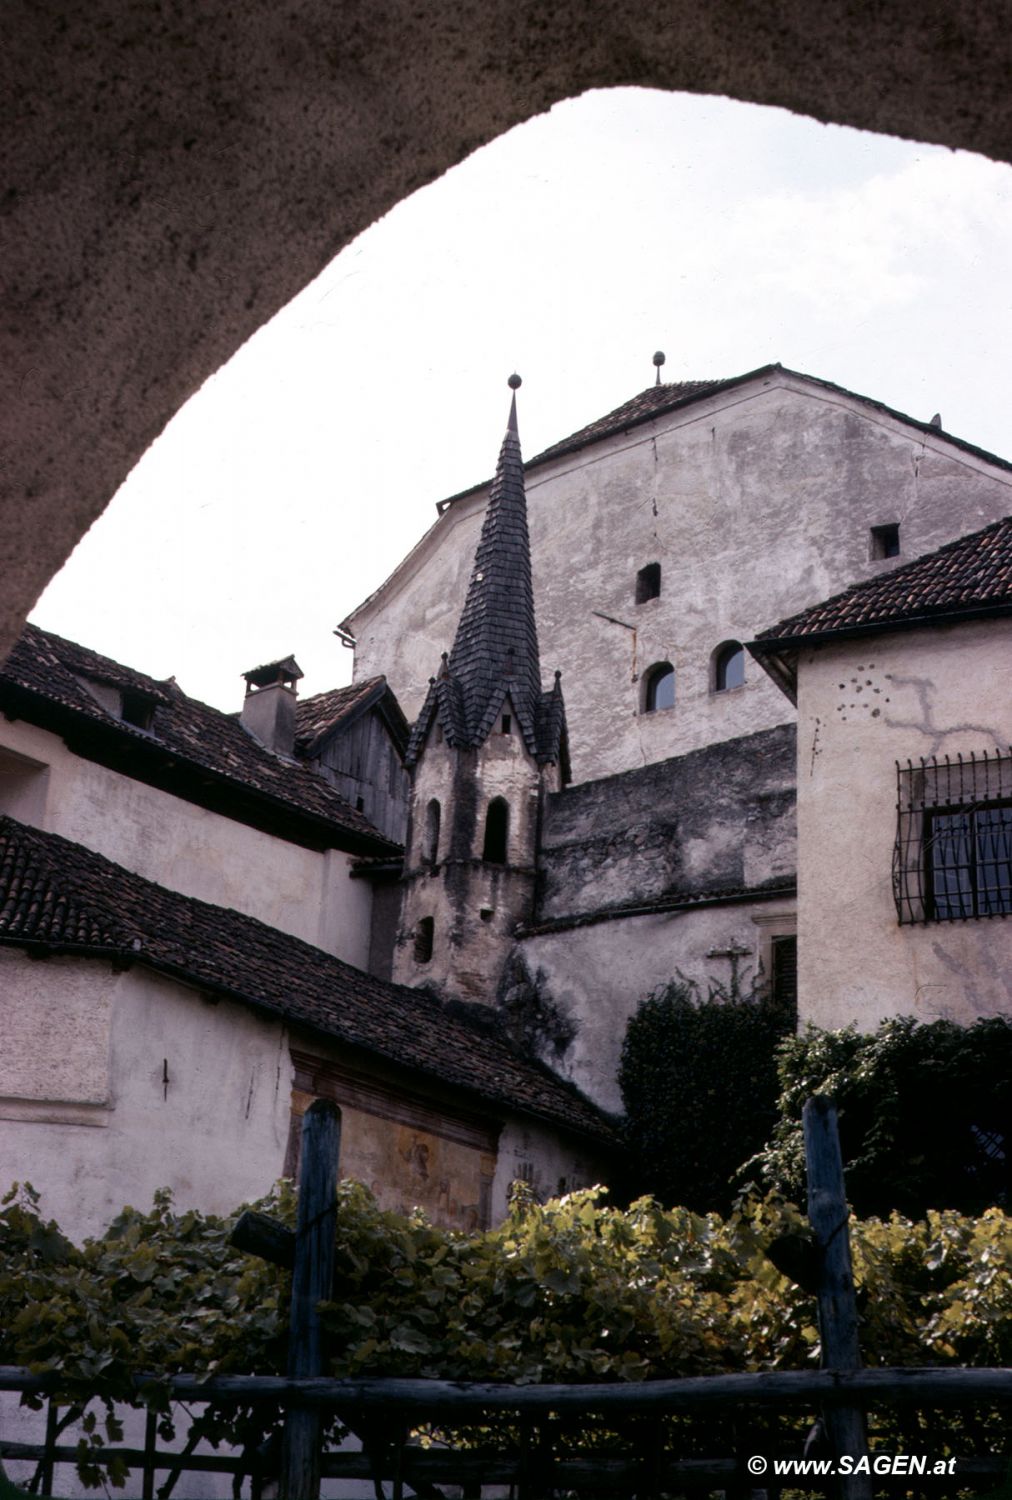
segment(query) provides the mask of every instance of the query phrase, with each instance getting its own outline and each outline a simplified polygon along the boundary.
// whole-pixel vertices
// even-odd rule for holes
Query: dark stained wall
[[[756,889],[791,880],[795,870],[795,728],[785,725],[617,775],[570,788],[548,797],[542,836],[537,922],[577,916],[624,904]]]

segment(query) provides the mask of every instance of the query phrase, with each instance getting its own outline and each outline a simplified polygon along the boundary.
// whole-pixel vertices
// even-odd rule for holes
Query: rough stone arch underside
[[[742,0],[552,0],[295,0],[281,7],[268,0],[66,0],[62,5],[15,0],[7,9],[0,75],[3,292],[0,355],[0,648],[4,650],[42,588],[166,422],[190,394],[354,236],[403,197],[516,123],[588,88],[631,84],[717,94],[782,106],[812,117],[1007,157],[1012,134],[1008,11],[998,0],[894,0],[886,7],[835,0],[742,4]]]

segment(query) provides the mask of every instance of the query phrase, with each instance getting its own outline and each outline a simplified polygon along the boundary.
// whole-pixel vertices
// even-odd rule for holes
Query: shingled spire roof
[[[430,690],[412,734],[406,759],[409,766],[416,760],[434,717],[438,718],[448,743],[456,748],[479,747],[490,734],[508,697],[528,751],[541,763],[565,760],[565,720],[559,683],[547,694],[542,692],[539,652],[535,619],[523,468],[517,425],[516,394],[521,379],[513,375],[510,413],[462,613],[452,648]]]

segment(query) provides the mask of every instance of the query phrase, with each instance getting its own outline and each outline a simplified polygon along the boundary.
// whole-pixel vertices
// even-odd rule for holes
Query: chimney
[[[291,758],[294,753],[297,690],[296,683],[304,675],[292,655],[281,660],[265,664],[243,674],[246,684],[246,694],[240,718],[243,727],[264,746],[276,753]]]

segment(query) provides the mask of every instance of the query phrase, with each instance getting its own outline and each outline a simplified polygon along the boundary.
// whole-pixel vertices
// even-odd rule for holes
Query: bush
[[[705,999],[696,984],[680,976],[643,1002],[628,1023],[618,1076],[626,1112],[625,1130],[637,1192],[651,1194],[665,1203],[684,1205],[698,1212],[729,1210],[734,1195],[731,1181],[741,1162],[765,1144],[777,1119],[778,1078],[776,1061],[777,1047],[791,1027],[793,1018],[760,989],[737,997],[712,981]]]
[[[944,1020],[923,1025],[908,1017],[884,1021],[875,1033],[809,1030],[782,1043],[779,1059],[781,1089],[777,1122],[769,1143],[743,1171],[757,1175],[766,1186],[802,1199],[805,1191],[801,1113],[805,1100],[815,1092],[831,1094],[837,1105],[848,1198],[859,1215],[887,1215],[893,1210],[919,1219],[932,1207],[977,1215],[989,1206],[1012,1202],[1012,1018],[991,1018],[965,1028]]]

